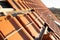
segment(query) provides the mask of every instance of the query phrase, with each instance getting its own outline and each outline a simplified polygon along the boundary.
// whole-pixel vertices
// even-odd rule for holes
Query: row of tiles
[[[46,7],[45,6],[40,0],[35,0],[37,1],[31,0],[8,0],[8,1],[12,6],[15,10],[19,11],[20,10],[25,10],[30,8],[35,10],[35,13],[39,15],[40,18],[41,16],[43,20],[48,24],[50,29],[60,38],[60,31],[59,33],[60,28],[49,18],[52,18],[57,21],[60,22],[50,10]],[[51,16],[50,17],[50,15],[51,15]],[[52,24],[53,24],[53,25],[52,26]]]
[[[38,20],[40,19],[36,18],[37,17],[33,14],[31,13],[29,14],[23,14],[25,15],[21,14],[20,14],[16,16],[15,17],[11,15],[0,17],[0,31],[3,33],[4,37],[5,37],[10,40],[13,40],[11,39],[15,40],[15,38],[19,40],[19,39],[23,40],[24,38],[24,40],[28,39],[29,40],[33,40],[33,38],[37,38],[39,35],[41,28],[42,26],[43,28],[42,22],[41,22],[42,20],[43,22],[42,18],[41,21],[40,21]],[[14,34],[14,35],[10,37],[8,36],[11,35],[15,32],[17,33]],[[17,31],[19,30],[19,32],[16,32]]]

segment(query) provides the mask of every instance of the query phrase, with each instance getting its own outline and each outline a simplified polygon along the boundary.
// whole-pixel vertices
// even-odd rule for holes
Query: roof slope
[[[59,26],[54,23],[55,20],[59,22],[60,22],[50,10],[39,0],[7,0],[7,3],[8,1],[13,8],[15,10],[11,13],[7,13],[3,11],[3,12],[7,14],[6,16],[0,17],[0,29],[2,33],[2,35],[4,35],[3,39],[14,40],[21,40],[19,39],[24,40],[33,40],[39,37],[39,34],[42,38],[41,33],[43,35],[44,32],[47,26],[49,27],[47,28],[52,29],[49,31],[52,31],[60,40],[60,31],[59,33],[60,28],[58,27]]]

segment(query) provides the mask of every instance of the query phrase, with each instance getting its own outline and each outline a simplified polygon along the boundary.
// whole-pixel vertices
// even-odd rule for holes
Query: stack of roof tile
[[[40,0],[7,0],[7,1],[12,7],[12,9],[10,9],[7,11],[5,10],[4,12],[3,10],[5,9],[1,7],[0,10],[1,9],[4,9],[0,12],[0,14],[4,15],[0,17],[0,40],[59,40],[60,38],[60,30],[59,32],[60,28],[59,29],[58,25],[55,24],[50,18],[52,18],[57,21],[60,22],[55,16],[55,15],[51,13],[53,12],[49,12],[51,11],[47,8],[45,6]],[[12,10],[13,11],[11,11],[11,10]],[[50,15],[51,15],[51,16],[50,17]],[[10,10],[10,11],[9,11],[9,10]]]

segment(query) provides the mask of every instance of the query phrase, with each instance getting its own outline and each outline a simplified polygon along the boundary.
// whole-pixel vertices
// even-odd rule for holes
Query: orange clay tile
[[[38,26],[40,29],[42,26],[42,25],[40,21],[39,22],[38,18],[37,18],[32,14],[34,13],[30,13],[29,15]]]
[[[5,37],[9,36],[9,35],[15,31],[12,30],[17,30],[22,27],[23,27],[17,20],[15,17],[9,15],[6,17],[0,17],[1,22],[0,23],[0,29],[2,33],[3,33]],[[32,40],[34,39],[29,35],[31,34],[27,34],[29,33],[23,28],[23,29],[16,33],[10,37],[7,38],[9,40],[20,40],[21,39],[22,40],[24,39],[27,40],[25,39]],[[3,25],[3,26],[2,27],[2,25]],[[3,31],[3,29],[4,29],[4,30]]]
[[[7,0],[12,6],[16,11],[16,8],[18,12],[20,10],[13,1],[14,0]]]
[[[27,18],[23,15],[17,15],[18,20],[21,22],[24,27],[25,28],[26,28],[29,33],[34,37],[37,37],[38,35],[37,31],[34,29],[33,25],[30,24],[33,24],[29,22]],[[26,26],[27,24],[28,26]],[[29,24],[30,25],[28,25],[28,24]]]
[[[40,33],[40,29],[37,25],[30,17],[31,16],[26,15],[25,16],[29,21],[33,23],[34,24],[32,24],[38,33]]]

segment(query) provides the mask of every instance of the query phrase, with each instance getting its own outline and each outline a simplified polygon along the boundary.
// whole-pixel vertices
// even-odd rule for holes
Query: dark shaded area
[[[6,1],[0,1],[0,5],[4,8],[12,8],[12,6]]]
[[[0,12],[0,17],[3,16],[5,16],[3,12]]]

